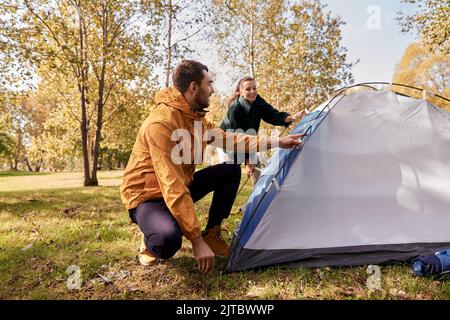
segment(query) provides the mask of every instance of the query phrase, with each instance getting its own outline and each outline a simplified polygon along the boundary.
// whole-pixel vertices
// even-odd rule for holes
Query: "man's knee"
[[[145,241],[147,248],[159,258],[164,259],[168,259],[174,256],[181,247],[182,243],[182,234],[178,230],[174,230],[170,232],[162,232],[155,235],[150,236],[146,237]]]

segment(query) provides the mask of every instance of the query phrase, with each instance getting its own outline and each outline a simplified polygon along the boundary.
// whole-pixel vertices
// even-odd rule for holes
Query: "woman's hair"
[[[241,84],[247,81],[255,81],[255,79],[254,78],[250,76],[247,76],[239,80],[233,93],[233,94],[228,103],[228,107],[230,107],[233,101],[239,96],[240,96],[240,88]]]

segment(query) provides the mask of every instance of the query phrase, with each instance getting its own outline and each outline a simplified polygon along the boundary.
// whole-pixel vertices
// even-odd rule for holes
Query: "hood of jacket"
[[[175,109],[180,110],[184,114],[190,118],[200,118],[206,115],[207,111],[193,111],[191,107],[186,100],[180,91],[173,87],[168,87],[156,93],[155,99],[156,105],[164,104]]]

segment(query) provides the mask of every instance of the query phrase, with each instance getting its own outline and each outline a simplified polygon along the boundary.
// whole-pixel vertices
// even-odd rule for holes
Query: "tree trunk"
[[[86,111],[86,102],[84,92],[84,88],[82,88],[82,95],[81,99],[82,111],[82,116],[80,128],[81,131],[82,141],[83,167],[84,173],[84,186],[90,186],[91,184],[90,170],[89,159],[88,134],[87,122]]]
[[[254,32],[255,34],[254,25],[255,24],[254,13],[255,7],[253,6],[253,2],[252,0],[250,11],[251,9],[250,30],[250,49],[249,47],[250,53],[251,75],[252,78],[255,78],[255,57],[254,38]]]
[[[95,140],[93,150],[93,162],[91,178],[92,176],[92,182],[98,185],[97,172],[98,168],[99,148],[100,150],[101,133],[103,121],[104,95],[105,82],[106,64],[108,45],[108,13],[106,7],[103,7],[102,28],[103,45],[102,52],[102,66],[100,75],[98,91],[97,114],[96,129]]]
[[[20,162],[21,148],[22,144],[21,143],[22,134],[20,129],[19,128],[17,139],[17,150],[14,157],[14,165],[13,170],[18,171],[18,166]]]
[[[25,158],[25,161],[24,161],[29,171],[29,172],[33,172],[33,169],[30,164],[28,158]]]
[[[169,4],[168,5],[169,9],[168,32],[168,40],[167,51],[168,49],[167,55],[166,76],[166,84],[165,82],[166,87],[169,87],[170,75],[172,59],[172,21],[173,17],[172,15],[173,13],[172,0],[169,0]]]
[[[81,13],[79,19],[80,50],[80,77],[81,82],[79,85],[79,90],[81,94],[81,119],[80,126],[82,141],[83,166],[84,174],[84,186],[89,186],[94,185],[90,175],[89,149],[88,142],[88,138],[89,132],[87,116],[87,69],[86,65],[87,61],[85,60],[84,31],[83,27]]]
[[[41,159],[37,161],[35,167],[35,172],[40,172],[43,161],[43,159]]]
[[[99,153],[99,157],[98,164],[99,162],[98,166],[99,170],[103,170],[104,164],[104,151],[103,153],[100,149]]]
[[[96,130],[94,146],[93,151],[93,161],[92,172],[91,176],[93,185],[98,185],[97,173],[98,167],[99,149],[101,137],[103,110],[104,105],[103,102],[104,75],[102,75],[102,78],[99,84],[99,97],[97,115],[97,126]]]

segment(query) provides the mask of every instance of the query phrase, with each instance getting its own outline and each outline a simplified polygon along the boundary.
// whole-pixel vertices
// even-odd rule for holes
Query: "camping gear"
[[[412,98],[389,90],[380,90],[370,83],[357,86],[371,87],[375,90],[353,93],[346,89],[341,90],[310,113],[292,130],[291,134],[308,134],[303,140],[304,146],[292,150],[278,149],[262,173],[247,203],[242,220],[233,237],[231,252],[225,268],[229,272],[289,263],[309,267],[381,264],[404,261],[450,247],[450,156],[450,113],[423,99]]]
[[[415,275],[420,276],[427,276],[440,275],[450,273],[450,249],[438,252],[432,255],[419,257],[413,260],[412,264],[412,268]]]

